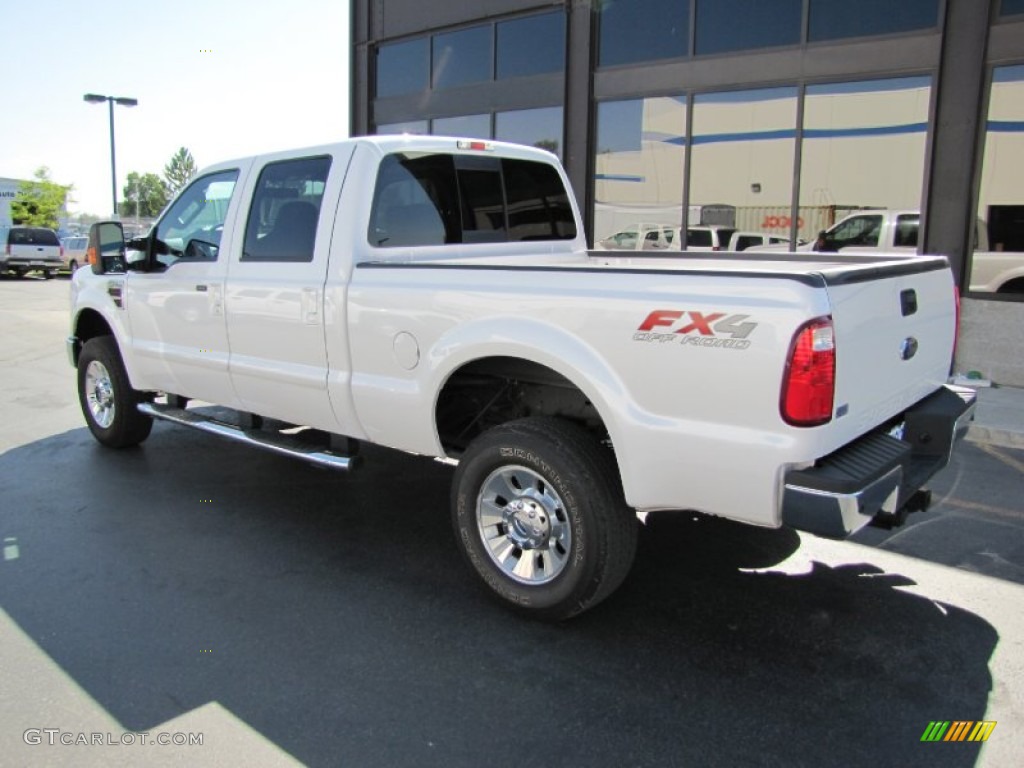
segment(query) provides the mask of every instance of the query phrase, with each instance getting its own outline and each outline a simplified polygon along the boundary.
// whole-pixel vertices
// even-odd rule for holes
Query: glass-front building
[[[643,247],[644,234],[669,240],[672,249],[705,249],[768,242],[808,248],[825,229],[847,243],[949,255],[965,298],[961,358],[1006,383],[1024,384],[1024,362],[1004,364],[1002,359],[1023,358],[1020,341],[995,351],[992,365],[972,354],[997,342],[987,326],[1020,329],[1024,316],[1024,160],[1024,0],[612,0],[544,2],[525,0],[483,0],[474,4],[426,4],[403,0],[353,0],[352,135],[397,132],[428,133],[508,140],[543,147],[557,154],[567,169],[586,221],[588,240],[599,247]],[[892,235],[881,241],[878,221],[890,222]]]

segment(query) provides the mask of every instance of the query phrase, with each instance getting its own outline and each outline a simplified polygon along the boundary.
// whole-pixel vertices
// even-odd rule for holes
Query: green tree
[[[43,227],[58,229],[60,216],[65,212],[66,205],[70,200],[70,193],[73,189],[72,185],[59,185],[51,179],[49,169],[43,165],[35,171],[35,181],[25,181],[20,184],[17,192],[10,205],[10,213],[13,224]]]
[[[119,210],[122,216],[134,217],[138,216],[151,218],[157,216],[165,206],[169,198],[167,184],[157,175],[153,173],[147,173],[142,175],[134,171],[128,174],[126,183],[123,189],[123,201],[119,206]]]
[[[196,175],[197,169],[195,161],[187,148],[181,147],[172,157],[164,169],[164,178],[166,182],[169,194],[173,196],[182,188]]]

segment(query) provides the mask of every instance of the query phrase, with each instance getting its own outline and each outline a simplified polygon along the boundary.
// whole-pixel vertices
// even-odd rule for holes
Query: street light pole
[[[118,218],[116,179],[115,144],[114,123],[114,103],[131,108],[139,104],[137,99],[126,97],[117,97],[90,93],[84,95],[83,100],[89,103],[100,103],[107,102],[109,107],[110,150],[112,182],[112,205],[114,219]]]

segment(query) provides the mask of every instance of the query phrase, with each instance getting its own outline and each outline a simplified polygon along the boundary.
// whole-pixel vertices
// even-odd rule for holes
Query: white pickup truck
[[[917,252],[919,236],[920,212],[915,210],[872,209],[859,211],[847,216],[819,235],[817,240],[803,246],[797,250],[824,252],[840,252],[846,254],[904,253],[912,254]],[[979,220],[976,224],[974,247],[972,251],[969,289],[973,292],[994,292],[1008,294],[1024,294],[1024,253],[1016,252],[990,251],[985,223]],[[752,250],[765,252],[786,250],[786,246],[757,246]]]
[[[898,523],[909,509],[925,507],[924,482],[945,465],[973,410],[973,392],[945,387],[956,333],[954,286],[945,258],[809,258],[789,255],[653,258],[588,251],[574,200],[556,158],[542,150],[492,142],[406,136],[359,138],[328,146],[231,161],[204,170],[172,203],[146,237],[125,243],[118,223],[101,222],[90,231],[90,265],[73,275],[69,349],[86,423],[100,443],[115,448],[137,445],[149,435],[153,419],[167,420],[329,466],[352,470],[361,440],[454,463],[452,513],[457,542],[483,585],[503,603],[544,619],[564,619],[609,596],[631,569],[640,512],[693,509],[747,523],[843,537],[874,519]]]

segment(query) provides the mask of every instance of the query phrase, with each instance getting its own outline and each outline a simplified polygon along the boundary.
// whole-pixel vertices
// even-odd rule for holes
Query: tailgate
[[[956,330],[956,305],[953,279],[945,259],[938,257],[916,257],[829,275],[825,274],[835,330],[836,362],[835,422],[839,440],[847,440],[884,422],[935,390],[947,380],[950,369]]]
[[[10,249],[10,258],[19,261],[25,261],[34,263],[53,262],[60,262],[60,253],[59,246],[31,244],[11,244]]]

